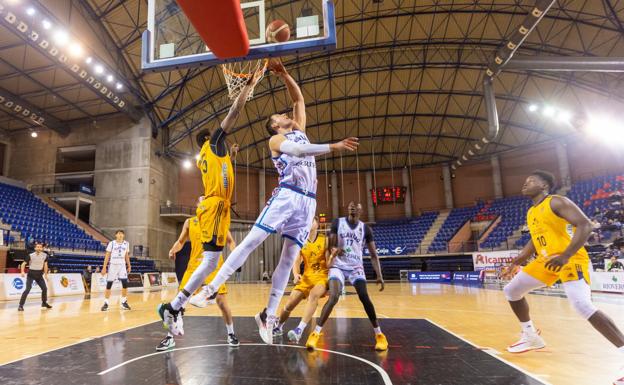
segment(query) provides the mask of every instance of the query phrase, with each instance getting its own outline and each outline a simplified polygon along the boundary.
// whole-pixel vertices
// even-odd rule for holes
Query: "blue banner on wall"
[[[453,282],[482,284],[483,280],[483,276],[482,272],[470,271],[472,272],[457,272],[453,273]]]
[[[405,255],[410,253],[406,246],[402,245],[402,246],[393,245],[389,246],[383,245],[377,245],[377,253],[379,256],[398,255]],[[368,248],[365,248],[364,253],[366,255],[370,255]]]
[[[451,272],[426,272],[408,271],[408,278],[409,282],[451,282]]]

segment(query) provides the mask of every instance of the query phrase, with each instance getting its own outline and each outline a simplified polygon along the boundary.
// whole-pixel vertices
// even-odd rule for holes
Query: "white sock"
[[[302,331],[304,331],[307,325],[307,323],[306,323],[302,321],[301,321],[297,327],[298,328]]]
[[[315,332],[320,334],[322,330],[322,327],[318,325],[315,328]]]
[[[226,324],[227,333],[230,334],[234,334],[234,325],[232,324]]]
[[[374,331],[376,335],[383,333],[381,332],[381,328],[380,327],[376,327],[375,329],[374,327]]]
[[[104,302],[107,306],[109,303],[109,299],[105,298],[104,301]]]
[[[530,321],[524,322],[520,322],[522,330],[525,331],[527,331],[535,333],[538,330],[536,330],[532,321],[531,319]]]
[[[121,297],[120,299],[121,303],[123,303],[127,302],[127,297]]]
[[[624,354],[624,346],[622,346],[617,349],[621,352],[620,353]]]
[[[185,291],[191,295],[200,287],[208,275],[215,270],[221,253],[219,252],[213,252],[203,251],[203,258],[202,262],[189,279],[183,290],[181,290],[171,304],[174,310],[178,310],[183,307],[189,299],[184,292]]]
[[[285,238],[283,244],[280,260],[272,276],[272,286],[267,307],[267,315],[275,315],[284,292],[289,280],[292,268],[296,259],[299,255],[301,247],[291,239]]]
[[[218,272],[214,279],[210,283],[211,288],[217,288],[227,281],[236,270],[243,265],[248,257],[270,234],[256,227],[252,227],[250,231],[240,244],[236,247],[228,257]]]

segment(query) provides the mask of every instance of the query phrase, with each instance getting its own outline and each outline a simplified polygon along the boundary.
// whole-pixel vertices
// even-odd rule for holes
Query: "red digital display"
[[[395,186],[391,187],[383,187],[371,190],[371,195],[373,203],[376,206],[380,204],[393,203],[401,203],[405,202],[406,187],[402,186]]]

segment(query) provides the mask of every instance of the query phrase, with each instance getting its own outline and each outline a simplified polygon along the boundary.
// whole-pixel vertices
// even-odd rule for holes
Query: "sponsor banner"
[[[128,276],[128,287],[130,288],[143,287],[143,277],[141,273],[129,273]]]
[[[168,287],[178,287],[178,282],[177,277],[175,272],[163,272],[162,275],[162,281],[163,286]]]
[[[66,274],[64,273],[58,273],[56,274],[50,274],[47,282],[49,286],[49,290],[50,296],[58,296],[84,294],[85,290],[81,274],[77,273]]]
[[[408,278],[409,282],[451,282],[451,272],[428,272],[408,271]]]
[[[106,289],[107,280],[106,282],[106,276],[99,273],[93,273],[91,279],[91,292],[93,293],[100,292],[104,292]],[[118,290],[122,288],[120,280],[115,280],[111,290]]]
[[[157,286],[161,286],[161,274],[159,273],[153,272],[155,273],[144,273],[143,283],[143,287],[148,288]]]
[[[12,273],[10,274],[0,274],[0,278],[1,282],[0,287],[0,300],[11,300],[20,299],[21,296],[26,286],[26,274],[23,278],[20,273]],[[34,281],[31,290],[29,294],[29,298],[41,298],[41,289]],[[49,285],[49,280],[47,284]]]
[[[391,246],[387,246],[389,247],[383,246],[377,247],[377,254],[380,256],[399,255],[403,255],[407,254],[407,250],[406,246],[402,245],[402,246],[393,245]],[[366,255],[370,255],[370,251],[366,247],[364,250],[364,254]]]
[[[509,264],[512,260],[518,256],[519,252],[518,250],[508,250],[504,251],[482,252],[476,252],[472,253],[474,269],[475,271],[488,270],[495,270],[501,266]]]
[[[478,271],[474,271],[470,272],[453,272],[453,282],[468,283],[474,283],[481,284],[483,281],[485,271],[476,272]]]
[[[591,282],[591,286],[592,290],[597,291],[619,293],[624,293],[624,272],[590,272]]]

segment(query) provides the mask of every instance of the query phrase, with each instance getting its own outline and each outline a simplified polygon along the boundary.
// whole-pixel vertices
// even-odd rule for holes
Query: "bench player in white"
[[[388,341],[379,326],[374,307],[367,292],[366,279],[363,263],[364,246],[369,248],[372,264],[377,276],[377,282],[380,286],[380,291],[384,291],[384,283],[372,231],[369,226],[359,220],[362,210],[362,206],[351,201],[348,205],[348,217],[337,218],[332,224],[329,241],[330,256],[328,261],[329,271],[329,298],[323,308],[314,332],[310,334],[305,346],[310,349],[315,349],[321,334],[321,330],[338,301],[346,280],[354,286],[360,300],[374,329],[376,342],[375,349],[379,351],[385,351],[388,347]]]
[[[131,273],[130,254],[130,245],[125,239],[125,234],[123,230],[117,230],[115,234],[116,239],[110,242],[107,247],[101,274],[106,277],[107,283],[105,294],[105,299],[104,304],[100,310],[107,311],[109,306],[109,300],[113,283],[118,279],[122,285],[121,301],[120,299],[122,309],[127,310],[131,309],[127,302],[128,273]]]
[[[348,138],[336,143],[328,144],[311,144],[306,135],[306,118],[304,98],[299,86],[286,70],[279,60],[273,60],[270,64],[271,71],[282,79],[293,102],[293,119],[285,114],[274,114],[266,121],[266,128],[271,136],[269,143],[274,165],[279,173],[279,184],[247,236],[236,248],[228,258],[213,281],[204,287],[206,296],[211,296],[246,260],[250,254],[254,250],[272,233],[280,233],[284,239],[283,247],[279,262],[272,276],[272,287],[267,307],[255,316],[261,337],[266,344],[273,344],[273,329],[278,323],[276,313],[290,276],[291,269],[308,237],[316,209],[317,174],[315,156],[342,150],[355,151],[358,145],[358,138]]]

